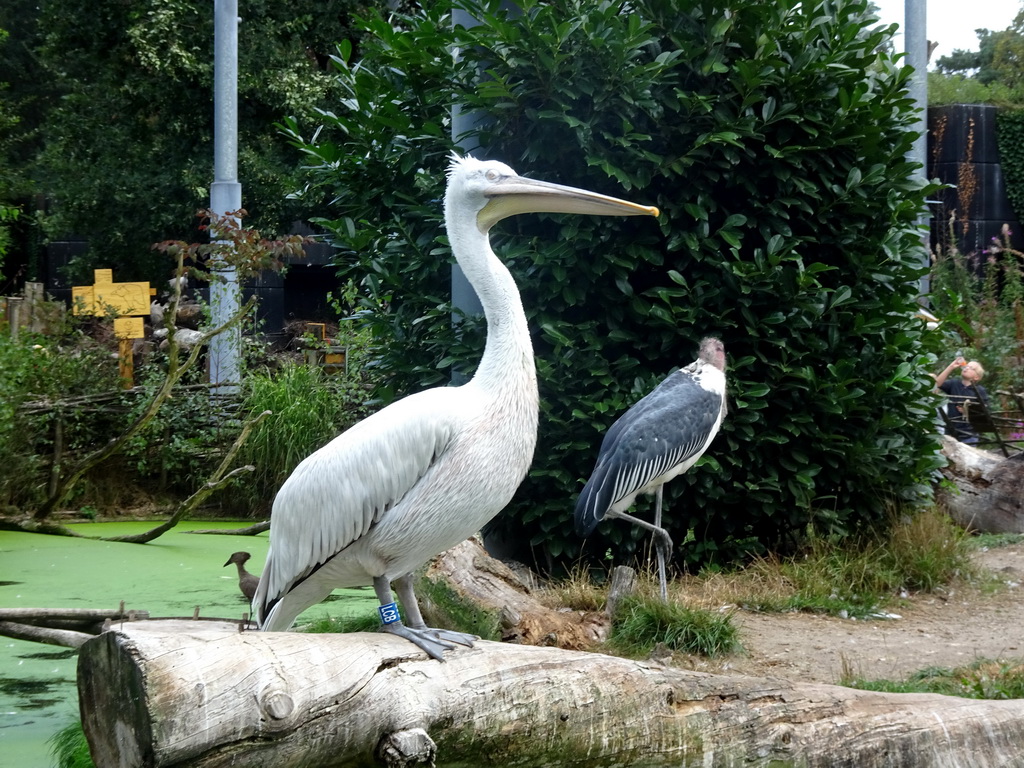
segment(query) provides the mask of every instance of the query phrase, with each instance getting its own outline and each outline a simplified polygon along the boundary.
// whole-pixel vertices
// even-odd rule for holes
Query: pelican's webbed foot
[[[427,627],[419,628],[409,627],[399,621],[381,625],[380,631],[387,632],[405,638],[424,651],[432,658],[439,661],[444,661],[442,653],[446,650],[452,650],[458,645],[472,647],[474,641],[480,638],[473,635],[441,629]]]

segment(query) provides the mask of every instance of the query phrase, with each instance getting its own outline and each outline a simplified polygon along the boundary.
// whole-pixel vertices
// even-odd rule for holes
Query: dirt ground
[[[716,660],[692,659],[686,666],[709,672],[736,672],[749,675],[836,684],[844,675],[870,680],[902,680],[912,673],[930,667],[952,668],[969,664],[976,659],[1024,660],[1024,543],[977,552],[977,563],[995,574],[1005,587],[988,596],[973,588],[958,592],[912,595],[886,610],[900,618],[865,621],[798,613],[782,614],[763,614],[740,610],[734,617],[745,652]]]

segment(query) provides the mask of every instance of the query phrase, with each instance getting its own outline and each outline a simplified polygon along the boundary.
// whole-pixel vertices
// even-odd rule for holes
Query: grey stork
[[[513,276],[490,249],[488,233],[493,225],[506,217],[527,212],[552,212],[626,216],[659,214],[657,209],[583,190],[522,178],[504,163],[453,157],[444,202],[445,223],[454,256],[480,298],[487,324],[485,349],[474,377],[462,386],[430,389],[401,399],[360,422],[302,461],[279,490],[272,508],[269,555],[253,602],[253,612],[262,631],[287,630],[302,611],[323,600],[336,588],[374,585],[383,630],[408,639],[436,660],[457,644],[471,646],[475,636],[426,626],[413,591],[413,572],[428,560],[474,534],[509,502],[531,463],[537,436],[539,403],[534,360],[527,321]],[[403,607],[404,622],[392,594],[392,582]]]
[[[663,485],[690,468],[708,448],[719,430],[726,411],[725,347],[718,338],[708,337],[701,341],[697,360],[672,374],[619,418],[607,432],[601,445],[595,467],[577,501],[575,509],[575,528],[580,536],[587,537],[605,517],[620,518],[654,532],[658,560],[660,589],[663,600],[667,600],[666,557],[672,550],[671,538],[661,524]],[[640,493],[656,493],[654,524],[626,513]]]

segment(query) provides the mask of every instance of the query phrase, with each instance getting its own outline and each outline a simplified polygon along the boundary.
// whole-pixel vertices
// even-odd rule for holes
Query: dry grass
[[[978,581],[978,575],[970,560],[970,537],[937,510],[925,510],[913,515],[895,515],[875,532],[839,541],[810,536],[803,552],[791,558],[766,557],[757,559],[736,571],[678,575],[669,583],[669,601],[698,609],[718,612],[729,606],[771,612],[802,610],[843,616],[868,617],[904,592],[929,591],[952,584]],[[606,596],[605,574],[597,578],[586,568],[578,564],[566,579],[546,588],[547,605],[590,611],[602,610]],[[638,568],[638,595],[653,598],[657,592],[657,575],[649,561]]]

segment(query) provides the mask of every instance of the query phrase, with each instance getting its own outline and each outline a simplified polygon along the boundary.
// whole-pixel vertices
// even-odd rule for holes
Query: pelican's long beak
[[[659,215],[658,207],[642,205],[581,189],[515,176],[510,176],[496,180],[485,193],[489,200],[476,217],[479,230],[486,233],[496,222],[514,215],[533,212],[571,213],[611,216]]]

